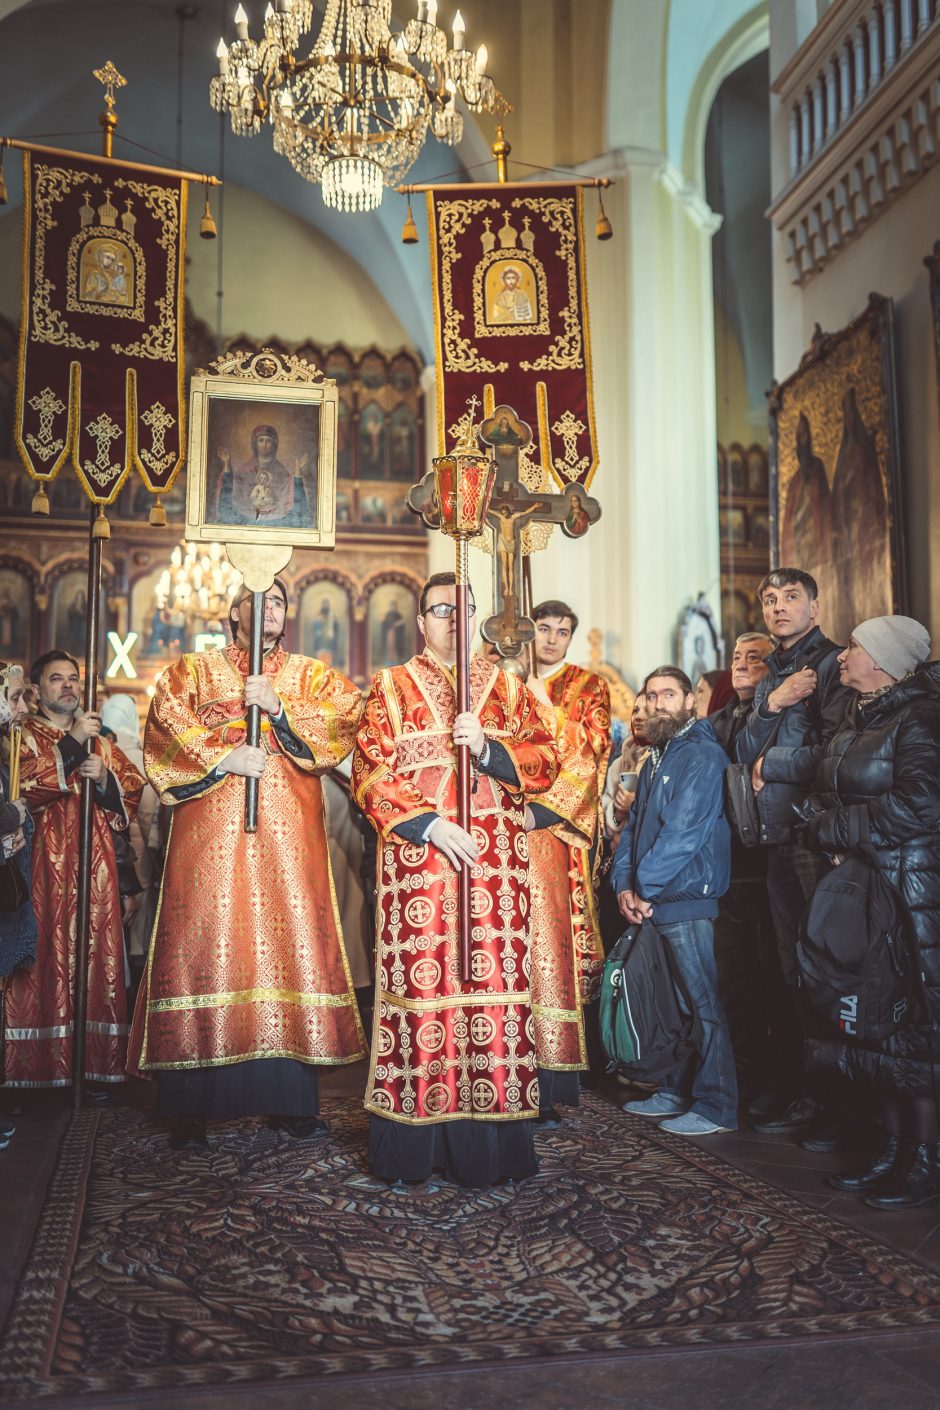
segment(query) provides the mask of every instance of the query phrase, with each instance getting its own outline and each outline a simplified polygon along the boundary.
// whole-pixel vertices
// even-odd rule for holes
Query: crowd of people
[[[455,576],[436,573],[421,591],[417,621],[425,649],[374,677],[368,697],[332,666],[283,648],[289,591],[278,579],[265,596],[263,671],[249,672],[250,594],[233,599],[229,648],[184,656],[160,677],[142,740],[134,700],[112,695],[100,712],[81,710],[79,666],[66,651],[50,651],[24,671],[0,664],[0,733],[17,736],[17,760],[0,771],[0,978],[4,1096],[0,1146],[10,1143],[23,1090],[69,1086],[73,1068],[73,996],[82,782],[89,779],[94,797],[84,1075],[88,1100],[101,1101],[130,1074],[155,1081],[155,1116],[171,1120],[170,1143],[184,1150],[209,1144],[208,1122],[262,1116],[296,1140],[322,1137],[317,1069],[368,1057],[369,1169],[380,1181],[424,1182],[433,1172],[477,1188],[537,1172],[537,1131],[555,1126],[604,1067],[594,1011],[606,954],[627,927],[655,926],[697,1019],[695,1051],[653,1089],[625,1095],[624,1109],[676,1136],[712,1136],[747,1120],[761,1134],[791,1134],[809,1150],[868,1152],[829,1181],[885,1210],[940,1200],[940,676],[925,627],[905,616],[859,622],[844,648],[823,635],[817,583],[801,569],[779,568],[758,590],[766,631],[740,635],[729,668],[694,681],[669,662],[646,674],[623,741],[613,748],[607,683],[567,660],[578,618],[564,601],[535,607],[534,671],[518,671],[483,650],[471,657],[469,711],[457,711]],[[913,988],[890,1032],[821,1022],[800,963],[805,915],[819,889],[850,859],[861,859],[896,898]],[[351,760],[348,802],[371,831],[374,1008],[367,1037],[346,946],[329,857],[322,779]],[[471,827],[457,823],[457,749],[472,756]],[[469,963],[461,953],[459,875],[470,884]],[[729,768],[754,815],[750,832],[729,802]],[[245,828],[246,780],[259,788],[257,827]],[[246,714],[261,710],[261,743],[248,743]]]

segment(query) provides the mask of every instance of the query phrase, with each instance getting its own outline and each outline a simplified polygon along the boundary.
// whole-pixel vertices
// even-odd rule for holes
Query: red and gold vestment
[[[37,957],[32,969],[17,971],[10,977],[6,1001],[6,1083],[18,1087],[57,1087],[71,1084],[81,784],[77,768],[67,774],[59,745],[67,733],[40,715],[23,723],[21,757],[22,796],[35,820],[32,861],[32,899],[38,925]],[[117,746],[102,738],[93,745],[117,781],[116,808],[94,807],[85,1068],[86,1079],[111,1083],[124,1079],[127,1042],[127,1020],[122,917],[112,829],[124,831],[135,814],[145,781]]]
[[[480,856],[472,874],[472,980],[460,981],[457,874],[449,860],[430,843],[413,844],[394,831],[398,825],[429,812],[456,821],[456,750],[451,737],[456,710],[454,677],[427,651],[402,666],[382,671],[373,681],[352,761],[354,795],[379,834],[375,1021],[366,1108],[379,1116],[414,1124],[460,1119],[530,1119],[538,1112],[538,1090],[529,983],[528,841],[524,826],[525,797],[548,789],[557,771],[557,751],[536,703],[520,682],[475,655],[470,664],[471,705],[489,741],[498,741],[514,764],[518,783],[512,787],[483,772],[475,773],[471,826]]]
[[[214,773],[220,762],[246,738],[244,686],[249,654],[234,643],[227,650],[185,655],[160,677],[144,735],[145,768],[163,803],[173,805],[167,860],[147,969],[134,1014],[129,1066],[136,1071],[214,1067],[253,1059],[290,1058],[319,1065],[352,1062],[364,1054],[364,1039],[346,958],[330,869],[319,776],[350,753],[361,712],[361,697],[353,682],[323,663],[276,648],[265,654],[263,668],[281,701],[294,743],[306,758],[292,752],[263,713],[261,746],[269,756],[259,782],[258,832],[244,832],[245,781],[241,775]]]
[[[610,744],[610,706],[608,685],[597,675],[574,665],[565,665],[544,681],[553,704],[560,768],[555,784],[537,800],[559,816],[559,823],[530,833],[530,882],[532,897],[532,999],[539,1067],[556,1071],[587,1068],[582,1006],[597,996],[604,960],[589,860],[598,825],[599,782]]]

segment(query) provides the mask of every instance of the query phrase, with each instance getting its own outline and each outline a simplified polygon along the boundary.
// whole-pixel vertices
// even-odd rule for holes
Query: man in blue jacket
[[[696,720],[691,682],[682,670],[664,665],[651,673],[644,684],[649,716],[644,731],[653,748],[640,774],[636,798],[628,814],[613,865],[612,881],[622,915],[633,925],[650,917],[674,955],[702,1024],[702,1045],[686,1070],[677,1071],[652,1098],[625,1104],[627,1112],[665,1118],[661,1129],[686,1136],[736,1129],[737,1083],[728,1025],[719,1000],[713,942],[713,922],[730,880],[730,830],[724,815],[723,794],[726,755],[707,720]]]

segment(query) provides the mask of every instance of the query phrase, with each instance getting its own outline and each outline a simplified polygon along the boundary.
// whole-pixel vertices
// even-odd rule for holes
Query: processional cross
[[[517,657],[535,637],[535,623],[523,612],[521,567],[523,558],[522,530],[533,523],[558,524],[568,537],[579,538],[600,518],[601,506],[577,483],[569,485],[560,493],[530,491],[520,479],[519,462],[520,452],[532,443],[532,430],[510,406],[500,405],[482,422],[477,433],[480,441],[491,449],[498,469],[486,522],[493,535],[493,614],[482,623],[481,634],[505,658]],[[440,527],[440,510],[436,501],[434,473],[430,471],[409,493],[407,503],[429,528]],[[462,420],[472,427],[477,398],[471,398],[468,412]]]

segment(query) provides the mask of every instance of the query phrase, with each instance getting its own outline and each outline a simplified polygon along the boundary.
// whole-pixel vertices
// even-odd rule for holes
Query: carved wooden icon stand
[[[260,675],[263,669],[264,597],[297,548],[332,550],[335,544],[337,393],[335,381],[326,378],[313,363],[266,348],[254,354],[235,353],[219,359],[192,379],[186,533],[189,540],[223,542],[230,562],[242,575],[245,587],[252,593],[248,675]],[[311,406],[318,407],[316,457],[310,445],[295,472],[295,482],[314,465],[312,487],[303,482],[308,524],[283,527],[261,521],[225,523],[211,482],[210,467],[215,467],[217,447],[209,445],[213,412],[223,402],[258,408],[254,418],[267,423],[277,416],[283,425],[297,424],[298,413]],[[259,787],[257,779],[246,778],[245,831],[257,831]],[[257,748],[260,742],[261,707],[250,706],[246,716],[246,743]]]

